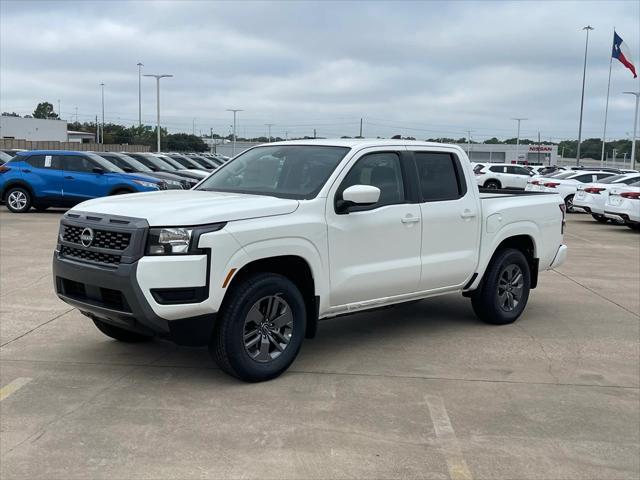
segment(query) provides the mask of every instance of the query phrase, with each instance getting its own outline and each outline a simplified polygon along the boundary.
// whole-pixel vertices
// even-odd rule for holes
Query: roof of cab
[[[457,145],[432,142],[417,141],[398,139],[368,139],[305,139],[274,142],[262,144],[261,146],[299,145],[333,146],[354,148],[353,147],[365,148],[370,147],[399,146],[442,147],[454,147],[457,149],[461,148]]]
[[[75,151],[59,150],[33,150],[29,151],[18,152],[17,155],[22,156],[28,156],[36,154],[39,155],[74,155],[92,153],[90,152]]]

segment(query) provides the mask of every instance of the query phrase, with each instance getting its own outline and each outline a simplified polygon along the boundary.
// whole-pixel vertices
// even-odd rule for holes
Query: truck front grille
[[[124,251],[129,245],[131,237],[130,233],[97,229],[94,229],[94,239],[91,245],[93,247]],[[85,227],[66,225],[64,227],[62,239],[68,242],[81,245],[80,237]]]
[[[119,255],[108,254],[89,250],[75,248],[64,245],[60,246],[60,256],[76,260],[108,265],[119,265],[122,257]]]

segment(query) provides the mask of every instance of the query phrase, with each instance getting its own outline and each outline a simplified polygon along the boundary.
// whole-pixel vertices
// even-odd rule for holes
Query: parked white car
[[[574,208],[579,208],[592,215],[595,220],[605,224],[609,219],[604,216],[604,212],[605,204],[608,198],[610,189],[617,186],[628,185],[640,181],[640,173],[628,173],[626,174],[616,175],[603,179],[596,183],[581,184],[577,186],[577,190],[574,198],[573,205]]]
[[[486,164],[483,168],[474,170],[476,177],[476,181],[479,187],[490,189],[524,189],[528,181],[533,175],[528,169],[522,166],[513,164]]]
[[[471,298],[472,307],[481,320],[495,324],[513,323],[523,312],[531,289],[537,285],[538,273],[563,264],[568,250],[563,244],[564,206],[556,195],[531,195],[524,192],[480,193],[464,150],[455,145],[397,140],[337,140],[275,142],[245,150],[192,189],[119,196],[84,202],[62,216],[52,267],[57,295],[92,320],[101,332],[120,341],[143,341],[157,335],[184,344],[209,345],[211,356],[225,372],[247,381],[259,381],[277,377],[294,361],[304,339],[315,336],[318,320],[454,292]]]
[[[620,186],[612,187],[609,193],[604,212],[606,217],[613,220],[621,221],[634,230],[640,230],[640,182],[635,183],[627,186]]]
[[[550,193],[554,192],[559,194],[563,200],[566,206],[567,212],[574,212],[573,202],[577,189],[578,185],[585,183],[593,183],[616,174],[609,172],[579,170],[581,171],[570,171],[559,174],[549,178],[540,179],[537,185],[529,182],[525,188],[526,191],[540,191]]]

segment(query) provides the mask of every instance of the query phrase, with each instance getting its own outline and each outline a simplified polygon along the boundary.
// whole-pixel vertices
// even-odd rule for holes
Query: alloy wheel
[[[25,208],[27,204],[28,199],[25,193],[19,190],[15,190],[8,195],[7,199],[7,203],[15,210],[21,210]]]
[[[280,356],[289,345],[293,330],[293,316],[290,306],[280,295],[276,294],[264,297],[255,302],[249,311],[245,319],[243,333],[243,339],[245,350],[252,360],[262,363],[266,363],[274,360]]]
[[[500,307],[505,311],[510,312],[516,309],[522,299],[524,287],[524,279],[522,270],[517,264],[510,264],[503,268],[498,277],[498,283],[497,294]]]

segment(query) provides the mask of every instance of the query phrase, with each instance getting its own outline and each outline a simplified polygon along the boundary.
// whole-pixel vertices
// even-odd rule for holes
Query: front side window
[[[45,155],[34,155],[24,158],[24,162],[35,168],[44,168],[45,166]]]
[[[405,200],[405,193],[400,164],[400,160],[398,154],[390,152],[374,153],[364,156],[357,161],[343,180],[337,193],[340,199],[343,191],[347,188],[354,185],[369,185],[374,186],[380,189],[380,195],[379,200],[376,204],[366,207],[366,209],[374,209],[382,206],[403,203]]]
[[[453,155],[446,153],[415,152],[415,158],[419,179],[421,192],[423,201],[438,201],[451,200],[459,198],[465,193],[457,161]]]
[[[349,148],[341,147],[306,145],[285,145],[283,146],[264,146],[251,149],[241,154],[218,169],[199,185],[198,190],[230,192],[273,196],[283,198],[310,199],[316,196],[333,171],[348,152]]]
[[[61,160],[62,165],[64,170],[69,171],[89,173],[93,173],[93,169],[98,167],[93,162],[84,156],[74,155],[64,155],[62,156],[57,156],[57,159]]]

